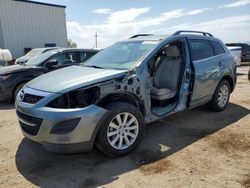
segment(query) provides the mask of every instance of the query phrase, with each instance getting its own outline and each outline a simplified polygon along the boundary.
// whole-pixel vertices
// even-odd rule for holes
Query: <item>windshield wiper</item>
[[[100,66],[94,65],[86,65],[86,67],[91,67],[101,69],[107,69],[105,68]]]

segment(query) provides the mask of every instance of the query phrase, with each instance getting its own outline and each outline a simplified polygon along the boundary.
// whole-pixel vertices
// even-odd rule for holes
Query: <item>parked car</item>
[[[232,55],[234,55],[237,67],[238,66],[242,65],[241,64],[241,58],[242,50],[241,46],[237,46],[231,47],[233,46],[228,46],[228,48]]]
[[[246,43],[230,43],[226,44],[229,48],[230,45],[230,47],[239,46],[241,46],[242,50],[241,59],[242,62],[249,62],[250,60],[250,45]]]
[[[14,99],[21,88],[28,82],[34,78],[48,72],[61,68],[73,65],[78,65],[86,60],[98,52],[98,50],[86,49],[58,49],[56,50],[52,50],[44,53],[30,60],[23,65],[13,65],[5,67],[0,68],[0,100],[10,100]]]
[[[12,55],[8,49],[0,49],[0,67],[6,66],[8,62],[12,60]]]
[[[84,66],[73,66],[52,72],[35,79],[25,85],[16,98],[16,109],[21,129],[25,137],[42,144],[47,151],[66,153],[85,151],[91,150],[95,144],[105,154],[113,156],[121,156],[132,152],[139,144],[143,138],[144,125],[162,118],[174,113],[209,103],[210,108],[216,111],[223,111],[226,107],[231,93],[234,89],[236,81],[236,66],[234,58],[222,42],[208,33],[191,31],[178,31],[172,35],[164,37],[153,35],[137,35],[127,40],[119,42],[103,50],[86,62]]]
[[[41,54],[51,50],[55,50],[60,48],[58,47],[52,47],[48,48],[37,48],[33,49],[27,53],[27,54],[17,59],[16,58],[15,64],[21,64],[21,65],[27,62],[31,59],[36,57]]]

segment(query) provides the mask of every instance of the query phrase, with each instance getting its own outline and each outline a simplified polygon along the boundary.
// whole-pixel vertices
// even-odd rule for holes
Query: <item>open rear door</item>
[[[218,81],[220,75],[219,73],[221,65],[219,58],[214,56],[214,53],[213,48],[208,40],[202,39],[189,38],[188,41],[190,49],[192,62],[194,69],[194,84],[189,106],[192,107],[198,106],[207,102],[210,100]]]

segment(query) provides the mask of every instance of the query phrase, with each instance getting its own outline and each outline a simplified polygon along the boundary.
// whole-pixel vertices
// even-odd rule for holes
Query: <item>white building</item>
[[[67,34],[66,27],[65,10],[66,6],[44,3],[26,0],[0,0],[0,48],[7,49],[11,51],[13,58],[16,58],[21,56],[31,49],[36,48],[57,46],[62,47],[67,47]]]

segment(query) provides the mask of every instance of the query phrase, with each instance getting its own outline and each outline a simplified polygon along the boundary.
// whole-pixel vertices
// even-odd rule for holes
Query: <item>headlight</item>
[[[81,89],[75,90],[68,93],[62,95],[58,97],[46,105],[47,107],[56,108],[60,108],[64,109],[71,108],[83,108],[95,103],[98,99],[100,94],[100,91],[98,87],[93,87],[95,88],[85,89],[87,90]]]
[[[8,75],[4,75],[0,76],[0,80],[2,81],[6,80],[12,76],[12,74],[6,74]]]

